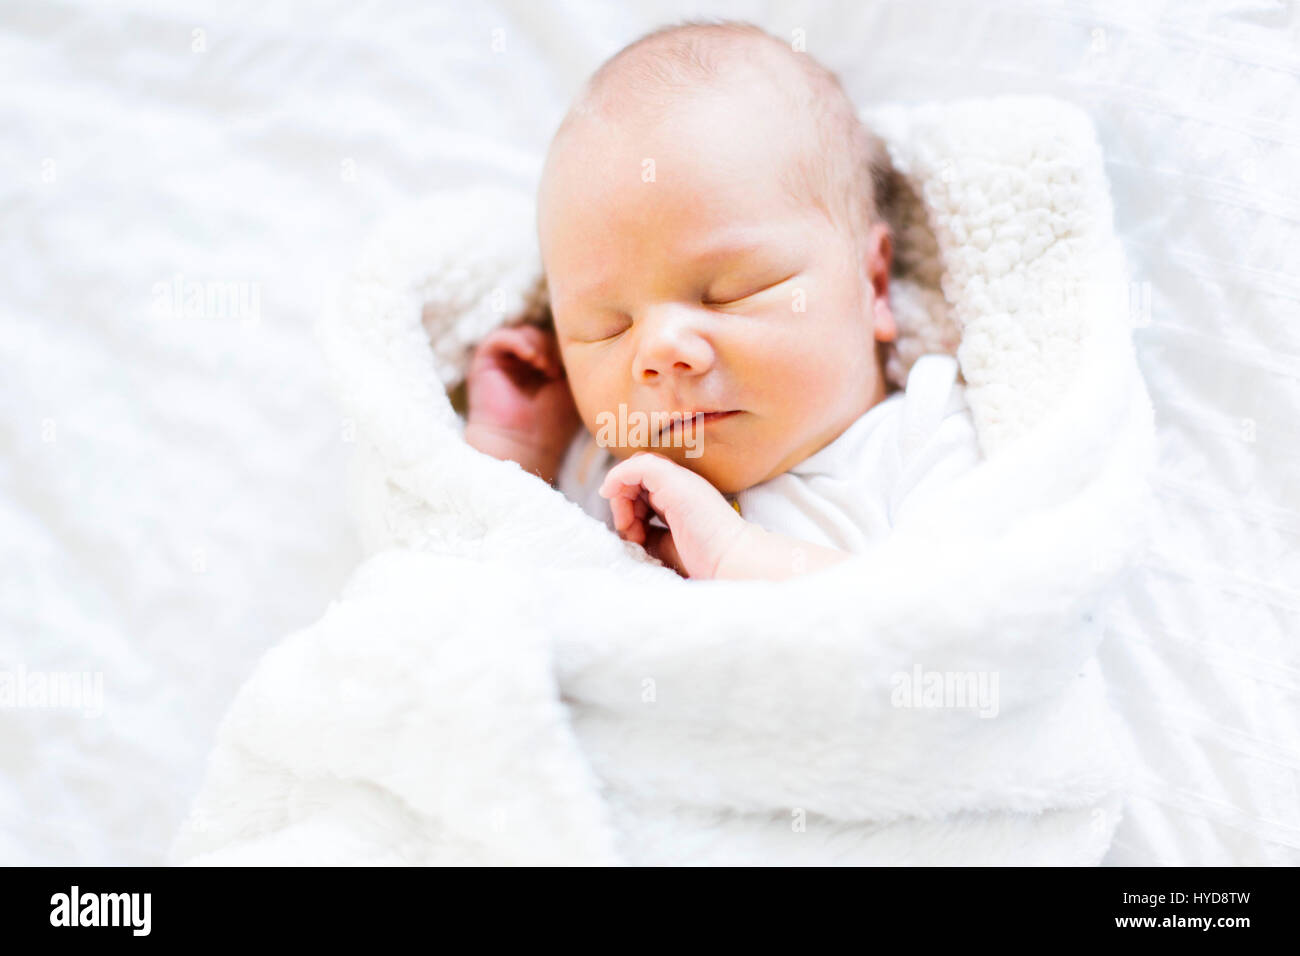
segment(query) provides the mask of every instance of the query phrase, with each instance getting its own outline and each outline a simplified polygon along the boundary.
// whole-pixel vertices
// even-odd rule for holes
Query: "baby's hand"
[[[555,469],[581,423],[567,379],[553,331],[527,323],[498,329],[484,338],[475,350],[467,377],[467,434],[488,434],[520,449],[519,457],[527,457],[547,471]]]
[[[611,468],[598,492],[610,500],[616,528],[622,538],[642,544],[646,551],[684,576],[695,579],[712,579],[727,548],[744,532],[748,525],[709,481],[666,457],[640,451]],[[649,525],[649,513],[653,509],[667,526],[667,530]]]

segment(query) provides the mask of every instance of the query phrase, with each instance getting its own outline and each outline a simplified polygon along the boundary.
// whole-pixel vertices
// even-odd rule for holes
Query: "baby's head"
[[[881,209],[892,170],[880,140],[863,127],[835,75],[756,27],[742,24],[692,24],[653,32],[612,57],[590,79],[551,143],[539,191],[538,229],[557,337],[575,403],[587,428],[598,437],[612,418],[660,420],[665,412],[737,412],[685,435],[669,432],[642,443],[704,476],[725,494],[740,491],[782,473],[828,444],[886,394],[882,348],[897,335],[888,299],[892,240]],[[613,446],[616,458],[630,457],[639,447]]]

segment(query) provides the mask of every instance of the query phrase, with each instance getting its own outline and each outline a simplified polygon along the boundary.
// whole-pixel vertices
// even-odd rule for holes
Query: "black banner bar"
[[[717,932],[719,940],[752,932],[774,947],[788,930],[804,949],[819,929],[841,933],[848,929],[867,946],[870,935],[938,942],[982,939],[1050,941],[1136,938],[1147,944],[1168,940],[1180,945],[1194,936],[1227,946],[1291,935],[1295,871],[1283,869],[873,869],[733,870],[723,875],[697,869],[594,873],[580,870],[544,875],[524,870],[452,872],[448,869],[392,869],[0,868],[0,912],[8,944],[51,942],[70,934],[89,944],[112,937],[147,946],[150,940],[197,940],[210,943],[275,939],[337,943],[348,938],[372,940],[396,933],[441,932],[472,924],[475,931],[563,932],[576,944],[588,924],[623,924],[627,933],[653,938],[680,922]],[[559,942],[533,936],[534,945]]]

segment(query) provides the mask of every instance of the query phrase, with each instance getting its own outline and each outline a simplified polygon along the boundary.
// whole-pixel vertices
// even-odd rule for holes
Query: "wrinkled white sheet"
[[[343,513],[342,480],[350,430],[329,399],[310,332],[323,287],[382,213],[430,189],[488,180],[530,186],[567,98],[598,61],[650,27],[690,15],[744,16],[785,37],[802,28],[810,52],[837,69],[858,102],[1042,91],[1074,100],[1094,116],[1107,156],[1119,229],[1133,272],[1139,358],[1156,408],[1160,445],[1156,542],[1110,623],[1100,659],[1144,764],[1108,862],[1116,864],[1300,863],[1300,263],[1300,11],[1284,3],[895,2],[826,4],[386,3],[40,3],[21,0],[0,9],[0,666],[103,674],[103,716],[53,710],[0,710],[0,863],[158,863],[195,789],[220,715],[258,654],[277,638],[316,619],[359,555]],[[166,286],[179,282],[240,283],[256,310],[167,309]]]

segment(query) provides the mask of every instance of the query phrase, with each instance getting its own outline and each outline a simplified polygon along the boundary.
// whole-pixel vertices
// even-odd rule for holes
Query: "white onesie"
[[[929,354],[918,359],[909,373],[906,391],[894,393],[862,414],[835,440],[778,476],[728,497],[743,518],[771,531],[858,555],[887,536],[902,516],[981,460],[975,428],[961,385],[956,382],[957,361],[947,354]],[[557,480],[559,490],[613,530],[609,502],[597,490],[616,459],[583,428],[568,449]]]

